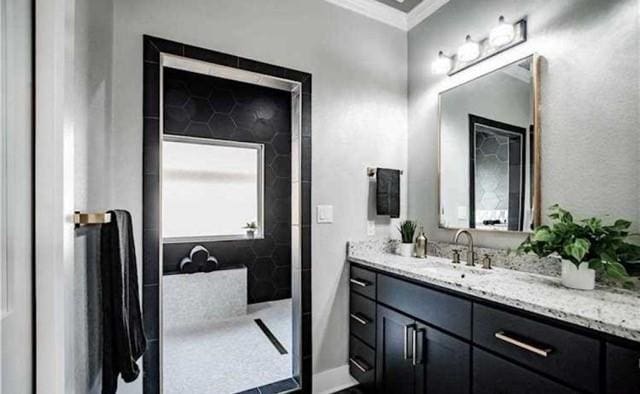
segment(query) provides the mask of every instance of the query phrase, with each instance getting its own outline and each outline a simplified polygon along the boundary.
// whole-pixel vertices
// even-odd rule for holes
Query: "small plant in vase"
[[[248,222],[244,227],[245,230],[246,228],[246,234],[248,238],[254,238],[258,228],[257,224],[254,222]]]
[[[604,225],[602,219],[593,217],[575,222],[571,213],[554,204],[550,209],[551,224],[538,227],[518,248],[519,253],[533,253],[540,257],[555,255],[562,259],[562,283],[567,287],[585,290],[590,290],[594,288],[596,271],[612,279],[625,281],[629,276],[623,263],[630,263],[640,258],[640,246],[627,242],[628,237],[634,235],[628,231],[631,225],[629,221],[618,219],[611,225]]]
[[[402,242],[399,246],[399,254],[405,257],[411,257],[413,254],[414,246],[413,241],[415,233],[417,227],[417,223],[411,220],[407,220],[402,222],[398,228],[402,238]]]

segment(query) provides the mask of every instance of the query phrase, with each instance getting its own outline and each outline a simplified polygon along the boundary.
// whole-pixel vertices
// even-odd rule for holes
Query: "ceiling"
[[[384,4],[404,12],[407,13],[414,9],[418,4],[422,2],[422,0],[405,0],[401,2],[394,0],[375,0]]]
[[[413,28],[448,2],[450,0],[404,0],[402,3],[395,0],[324,0],[337,6],[342,7],[402,30],[407,31]]]

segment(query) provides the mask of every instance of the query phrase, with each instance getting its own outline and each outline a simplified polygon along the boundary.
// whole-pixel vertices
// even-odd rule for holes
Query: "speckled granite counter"
[[[349,261],[380,270],[459,292],[571,323],[591,329],[635,341],[640,342],[640,292],[599,286],[594,291],[585,291],[573,290],[563,287],[557,277],[497,267],[491,270],[451,264],[448,258],[430,256],[426,259],[408,258],[392,254],[389,249],[390,244],[383,244],[379,247],[374,247],[366,241],[362,243],[349,243],[347,257]]]

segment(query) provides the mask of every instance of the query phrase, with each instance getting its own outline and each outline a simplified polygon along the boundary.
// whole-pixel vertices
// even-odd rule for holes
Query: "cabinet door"
[[[542,393],[565,394],[577,394],[578,392],[565,387],[528,370],[476,348],[473,348],[473,394],[538,394]]]
[[[623,347],[609,343],[606,344],[606,355],[607,369],[606,373],[607,385],[607,394],[631,394],[640,392],[640,348],[633,349]]]
[[[416,322],[411,318],[378,305],[377,310],[377,335],[376,358],[376,375],[377,389],[378,393],[414,394],[414,372],[413,357],[414,345],[412,340]]]
[[[419,324],[415,336],[416,343],[415,372],[415,394],[468,394],[470,383],[470,345],[432,328]]]

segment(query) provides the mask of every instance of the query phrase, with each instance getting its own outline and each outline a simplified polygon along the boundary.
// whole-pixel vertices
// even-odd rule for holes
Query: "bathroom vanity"
[[[351,374],[367,392],[392,393],[600,393],[623,394],[640,392],[640,294],[624,290],[598,289],[590,293],[562,288],[557,278],[500,268],[490,270],[451,264],[447,259],[430,256],[426,259],[406,258],[379,251],[374,252],[350,247],[348,257],[350,264],[350,338],[349,361]]]

